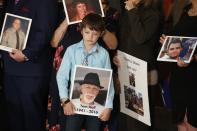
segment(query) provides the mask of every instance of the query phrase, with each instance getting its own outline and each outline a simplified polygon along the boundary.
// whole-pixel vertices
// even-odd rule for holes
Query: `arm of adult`
[[[177,65],[180,67],[186,67],[190,64],[189,63],[185,63],[184,61],[179,58],[177,60]]]
[[[57,47],[59,43],[62,39],[67,30],[68,26],[67,20],[65,19],[59,26],[55,31],[50,44],[51,44],[52,47],[56,48]]]
[[[116,39],[115,33],[113,33],[109,31],[106,29],[102,37],[103,40],[109,49],[113,50],[117,48],[118,42],[117,37]]]
[[[118,67],[120,67],[120,61],[117,55],[116,54],[113,58],[113,63]]]
[[[164,43],[166,37],[165,34],[162,34],[160,37],[159,43],[160,42],[161,44],[165,44]]]
[[[18,62],[22,62],[25,61],[26,56],[22,53],[22,51],[15,49],[13,49],[12,52],[9,53],[10,57],[16,61]]]

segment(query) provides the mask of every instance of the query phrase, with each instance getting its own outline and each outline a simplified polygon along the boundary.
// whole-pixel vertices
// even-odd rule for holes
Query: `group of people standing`
[[[124,1],[124,10],[120,13],[109,6],[109,0],[101,0],[105,15],[103,19],[99,15],[92,13],[86,15],[79,24],[68,25],[64,15],[62,2],[58,4],[57,0],[20,0],[16,2],[13,0],[6,0],[5,5],[6,12],[33,19],[26,47],[24,50],[15,50],[10,53],[1,50],[3,62],[3,71],[4,75],[3,80],[6,107],[8,131],[42,131],[46,130],[47,107],[49,93],[52,103],[51,112],[48,118],[50,126],[49,130],[53,131],[58,130],[79,131],[84,128],[88,131],[97,130],[104,130],[106,124],[108,124],[108,129],[114,131],[118,129],[127,131],[132,130],[154,131],[154,116],[155,98],[156,100],[155,91],[158,87],[159,81],[156,57],[157,55],[160,34],[165,33],[160,38],[160,42],[163,43],[166,35],[170,35],[196,37],[197,35],[195,23],[197,23],[197,0],[190,0],[186,6],[179,11],[181,17],[173,23],[167,31],[161,32],[161,14],[153,6],[155,0],[130,0]],[[119,113],[119,83],[117,79],[117,69],[120,63],[115,54],[117,48],[118,49],[140,59],[147,61],[148,65],[148,88],[150,109],[152,127],[149,127],[130,117]],[[113,68],[114,73],[113,78],[113,82],[111,83],[109,100],[104,110],[99,117],[87,116],[73,114],[74,108],[72,102],[68,99],[69,86],[73,73],[74,64],[82,64],[80,57],[89,54],[89,62],[87,66],[107,68]],[[172,108],[174,121],[177,126],[179,131],[197,131],[197,117],[195,97],[196,88],[195,87],[195,79],[197,75],[197,55],[195,51],[192,61],[189,63],[184,63],[181,59],[177,58],[177,63],[172,63],[169,77],[172,100]],[[55,54],[51,47],[56,48]],[[77,53],[78,57],[74,57]]]

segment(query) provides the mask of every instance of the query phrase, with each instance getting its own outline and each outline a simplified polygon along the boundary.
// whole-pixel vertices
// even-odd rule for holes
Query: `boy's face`
[[[82,98],[81,99],[82,103],[89,104],[93,103],[95,99],[99,92],[99,87],[95,86],[97,85],[88,84],[84,84],[79,88],[81,88]]]
[[[84,43],[86,46],[95,45],[97,41],[101,35],[101,32],[99,31],[92,30],[87,26],[84,28],[83,28],[81,32],[83,37]]]
[[[168,54],[170,57],[171,58],[175,59],[179,57],[180,53],[182,50],[181,43],[172,43],[169,48],[168,50]]]

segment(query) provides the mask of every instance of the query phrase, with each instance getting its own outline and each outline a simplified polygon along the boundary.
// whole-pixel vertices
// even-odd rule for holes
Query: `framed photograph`
[[[75,113],[80,114],[88,115],[93,116],[99,116],[105,107],[105,105],[107,102],[108,95],[111,81],[112,74],[112,70],[100,68],[94,68],[85,66],[81,66],[77,65],[76,64],[74,74],[74,78],[72,82],[71,81],[71,86],[70,99],[74,105],[76,109]]]
[[[177,62],[177,58],[179,58],[185,62],[186,63],[190,63],[192,57],[196,47],[197,43],[197,37],[189,37],[171,36],[166,36],[166,38],[161,49],[159,54],[157,58],[158,61],[164,61],[173,62]]]
[[[102,7],[101,0],[63,0],[63,4],[66,16],[67,22],[68,20],[68,24],[73,24],[81,22],[84,17],[88,14],[93,12],[94,13],[100,14],[103,18],[104,14]]]
[[[0,38],[0,49],[3,50],[10,52],[13,50],[11,49],[16,49],[21,50],[25,49],[29,33],[30,28],[32,20],[33,19],[31,19],[8,13],[6,13]]]
[[[119,50],[118,51],[118,57],[120,61],[120,68],[118,68],[118,74],[120,82],[121,89],[120,100],[120,106],[121,104],[120,110],[121,112],[150,126],[151,125],[150,118],[149,104],[148,91],[147,69],[147,62],[127,54]]]

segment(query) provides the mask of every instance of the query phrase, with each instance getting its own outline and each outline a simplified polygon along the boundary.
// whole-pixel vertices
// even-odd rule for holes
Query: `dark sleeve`
[[[36,4],[37,6],[38,7],[34,7],[37,9],[35,15],[32,19],[32,23],[29,36],[27,45],[25,50],[23,50],[23,52],[30,60],[34,60],[35,61],[50,47],[50,43],[49,43],[52,36],[52,34],[56,26],[57,22],[57,4],[56,0],[41,0],[40,3]]]
[[[105,25],[107,30],[111,32],[115,32],[116,33],[118,31],[119,19],[120,14],[119,11],[115,10],[117,9],[111,8],[110,9],[108,12],[109,12],[108,16],[107,14],[105,18],[104,16]]]
[[[151,9],[143,10],[137,9],[134,9],[130,10],[128,15],[129,19],[129,23],[132,25],[131,28],[131,33],[137,43],[142,44],[146,41],[147,41],[152,38],[153,35],[158,31],[159,21],[159,16],[158,12],[155,11]]]
[[[3,20],[5,15],[5,11],[6,3],[4,0],[1,6],[0,4],[0,31],[1,29],[3,24]]]

